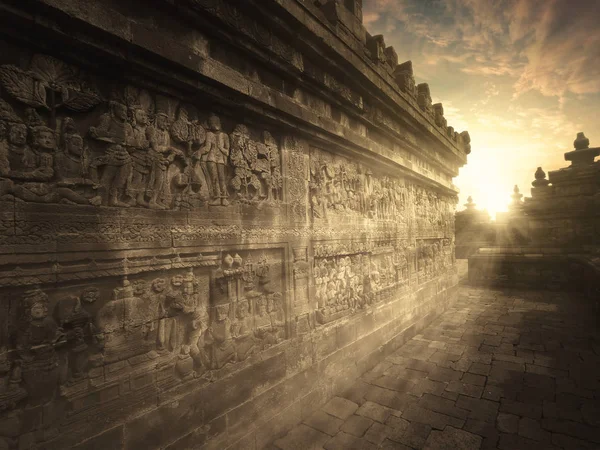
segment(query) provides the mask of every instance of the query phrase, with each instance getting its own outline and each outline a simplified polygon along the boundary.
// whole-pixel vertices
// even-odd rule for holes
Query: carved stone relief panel
[[[304,140],[289,136],[283,136],[281,145],[282,151],[282,156],[285,166],[285,193],[291,219],[300,222],[306,222],[308,218],[308,195],[309,173],[309,167],[308,144]]]
[[[452,243],[450,239],[426,239],[422,240],[417,240],[417,250],[416,248],[418,275],[420,283],[433,278],[446,271],[454,263],[453,248]]]
[[[343,241],[320,242],[314,246],[313,286],[314,296],[317,302],[316,319],[318,323],[323,324],[331,322],[389,298],[396,290],[409,284],[411,269],[411,248],[407,240],[394,240],[381,242]]]
[[[42,285],[3,291],[0,295],[0,410],[11,409],[20,404],[43,405],[62,395],[76,411],[83,402],[99,407],[95,398],[101,390],[109,388],[116,381],[128,383],[142,372],[156,382],[153,389],[169,389],[183,382],[197,378],[210,382],[223,376],[249,357],[289,338],[288,307],[283,292],[283,251],[276,249],[252,250],[214,251],[210,263],[193,266],[181,259],[180,268],[89,280],[86,284],[68,284],[46,287]],[[117,389],[119,398],[127,398],[129,392]]]
[[[401,224],[407,224],[409,220],[409,186],[404,180],[388,176],[375,174],[370,168],[344,157],[340,156],[311,147],[310,156],[310,196],[313,219],[326,219],[340,216],[345,217],[365,218],[379,220],[393,220]]]
[[[279,141],[271,132],[249,127],[174,98],[134,86],[108,82],[51,56],[32,53],[28,63],[22,65],[23,58],[10,59],[10,51],[0,61],[0,83],[3,89],[0,101],[0,199],[42,203],[60,203],[127,208],[134,207],[158,210],[186,210],[210,207],[227,207],[235,204],[278,207],[283,199],[283,182]]]

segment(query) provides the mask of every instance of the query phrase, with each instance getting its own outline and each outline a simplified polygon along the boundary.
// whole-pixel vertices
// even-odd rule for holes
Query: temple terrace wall
[[[0,449],[182,448],[260,448],[349,386],[383,354],[390,353],[447,307],[456,294],[457,277],[454,258],[455,177],[470,150],[469,136],[447,126],[441,104],[432,105],[428,85],[415,85],[411,62],[401,64],[382,36],[370,36],[362,26],[361,2],[278,0],[87,1],[53,0],[18,2],[0,0]]]

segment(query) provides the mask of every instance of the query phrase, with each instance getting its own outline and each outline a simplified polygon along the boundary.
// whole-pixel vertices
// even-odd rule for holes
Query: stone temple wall
[[[468,133],[459,134],[446,124],[441,104],[432,105],[428,85],[415,85],[410,62],[401,64],[381,36],[370,36],[361,24],[361,2],[278,0],[91,1],[59,0],[16,2],[1,0],[0,13],[0,449],[195,448],[261,448],[354,381],[378,357],[394,349],[446,307],[455,294],[454,237],[455,189],[452,182],[470,149]]]

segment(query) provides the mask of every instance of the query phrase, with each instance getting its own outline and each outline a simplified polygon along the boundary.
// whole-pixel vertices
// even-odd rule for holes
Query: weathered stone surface
[[[283,438],[276,441],[274,445],[281,450],[317,450],[322,448],[322,447],[331,437],[326,434],[305,425],[301,425],[296,427]]]
[[[442,431],[432,431],[425,443],[424,450],[452,450],[454,449],[475,450],[480,448],[482,441],[481,437],[471,433],[449,426]]]
[[[250,450],[264,447],[304,420],[304,432],[277,440],[281,448],[320,448],[325,434],[334,438],[327,446],[356,445],[339,427],[356,414],[368,414],[365,401],[396,389],[386,402],[371,408],[370,415],[382,423],[417,399],[406,393],[437,367],[426,360],[437,350],[426,343],[408,347],[409,364],[395,374],[385,373],[392,363],[362,375],[418,333],[455,299],[457,281],[454,253],[455,176],[471,148],[466,134],[449,133],[441,106],[432,107],[426,87],[415,88],[412,67],[398,66],[396,52],[379,36],[369,36],[362,23],[362,2],[251,1],[246,6],[232,0],[137,3],[130,0],[82,3],[75,0],[38,0],[23,3],[0,0],[0,445],[23,448],[225,448]],[[386,425],[373,426],[370,440],[382,442]],[[371,385],[366,389],[352,387],[360,376]],[[355,56],[369,53],[371,62]]]
[[[345,420],[349,417],[353,415],[359,407],[357,404],[341,397],[333,397],[328,403],[323,406],[323,411],[327,413],[340,419]]]
[[[340,430],[358,437],[362,437],[369,428],[374,422],[371,418],[356,415],[352,415],[345,421]]]

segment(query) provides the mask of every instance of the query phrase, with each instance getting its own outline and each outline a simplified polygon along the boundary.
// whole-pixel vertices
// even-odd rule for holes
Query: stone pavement
[[[600,333],[596,314],[586,301],[571,294],[544,292],[477,289],[464,286],[455,305],[424,330],[364,375],[343,395],[336,397],[273,444],[273,449],[292,450],[325,449],[329,450],[412,449],[501,449],[505,450],[532,449],[600,449]]]

